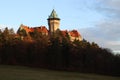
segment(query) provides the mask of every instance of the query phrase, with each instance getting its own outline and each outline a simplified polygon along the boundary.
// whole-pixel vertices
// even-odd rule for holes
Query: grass
[[[26,67],[16,66],[0,65],[0,80],[120,80],[120,77],[105,76],[93,74],[85,74],[73,72],[56,71],[55,71],[43,69],[33,68]]]

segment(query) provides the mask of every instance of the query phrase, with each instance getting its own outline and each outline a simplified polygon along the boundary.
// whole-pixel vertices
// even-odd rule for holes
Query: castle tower
[[[49,32],[50,34],[54,34],[59,28],[60,24],[60,19],[57,14],[55,10],[53,8],[53,10],[47,20],[48,20]]]

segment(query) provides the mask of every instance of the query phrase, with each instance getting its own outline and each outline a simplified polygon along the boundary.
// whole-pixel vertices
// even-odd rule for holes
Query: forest
[[[41,33],[35,32],[31,33],[29,36],[24,32],[26,31],[21,32],[21,35],[17,36],[13,29],[11,29],[5,28],[4,30],[0,30],[0,64],[3,65],[16,65],[33,67],[49,69],[56,70],[72,71],[84,73],[94,73],[108,75],[116,76],[120,76],[120,54],[114,54],[110,49],[99,47],[99,45],[97,43],[93,42],[90,43],[90,42],[84,39],[82,41],[74,40],[72,43],[69,39],[69,36],[62,36],[60,32],[58,32],[55,34],[51,36],[42,35]],[[26,38],[24,40],[20,38],[22,37],[21,36]]]

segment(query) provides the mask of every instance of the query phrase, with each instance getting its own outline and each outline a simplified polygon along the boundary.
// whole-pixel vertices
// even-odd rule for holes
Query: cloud
[[[115,26],[115,25],[112,24],[114,23],[109,23],[105,22],[103,23],[102,23],[95,27],[92,27],[80,29],[80,32],[83,37],[84,38],[91,42],[95,42],[99,44],[101,47],[108,48],[112,49],[113,51],[120,50],[120,36],[119,38],[120,34],[120,27],[119,29],[120,24]]]
[[[109,44],[115,46],[113,45],[117,46],[116,45],[120,46],[120,41],[112,41],[110,42],[109,43]]]
[[[101,22],[101,23],[96,25],[96,27],[98,27],[100,31],[101,31],[105,38],[112,40],[120,40],[119,35],[120,37],[120,27],[119,29],[120,25],[119,21],[120,22],[119,20],[116,20],[112,21],[114,20],[110,21],[109,20],[107,21]]]
[[[104,5],[105,5],[110,8],[115,9],[119,9],[120,5],[118,4],[120,4],[120,0],[97,0],[100,2]]]
[[[99,22],[94,25],[96,27],[92,27],[80,29],[80,33],[82,34],[84,38],[91,42],[95,42],[99,44],[101,47],[108,48],[112,49],[114,52],[120,51],[120,14],[119,16],[120,12],[120,0],[97,0],[97,2],[94,7],[95,7],[95,10],[103,15],[104,15],[103,20],[99,20]]]
[[[96,7],[96,10],[100,12],[106,13],[106,16],[108,16],[112,18],[115,17],[113,18],[117,17],[115,18],[120,18],[120,14],[119,16],[120,12],[120,0],[97,0],[98,3]]]

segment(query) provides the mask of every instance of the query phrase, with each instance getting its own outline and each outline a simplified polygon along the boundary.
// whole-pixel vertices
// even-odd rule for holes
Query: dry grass
[[[120,80],[120,77],[118,77],[104,76],[93,74],[85,74],[72,72],[56,71],[41,69],[32,68],[24,67],[16,66],[0,65],[0,80]]]

